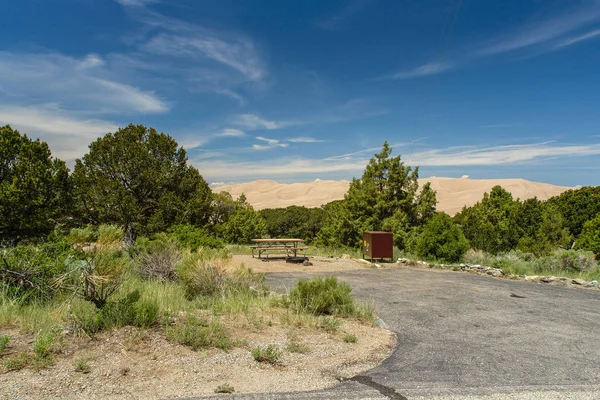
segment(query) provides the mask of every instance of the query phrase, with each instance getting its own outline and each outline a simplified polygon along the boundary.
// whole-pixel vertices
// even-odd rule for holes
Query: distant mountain
[[[332,201],[342,199],[349,188],[350,182],[345,180],[338,181],[326,180],[318,180],[311,182],[288,184],[283,184],[268,180],[259,180],[251,182],[215,187],[214,192],[227,191],[236,199],[243,192],[246,196],[249,202],[257,210],[268,208],[286,207],[292,205],[311,207],[318,207]],[[511,192],[514,198],[526,199],[536,197],[541,200],[545,200],[562,192],[574,188],[530,181],[522,179],[481,179],[432,177],[419,180],[420,186],[429,181],[432,187],[437,193],[438,204],[437,209],[453,215],[460,211],[464,205],[470,206],[481,200],[484,193],[489,192],[494,186],[499,185]]]

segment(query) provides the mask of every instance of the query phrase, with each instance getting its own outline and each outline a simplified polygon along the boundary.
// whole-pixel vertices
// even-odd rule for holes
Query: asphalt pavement
[[[372,302],[379,316],[391,330],[397,333],[398,343],[392,355],[379,366],[333,388],[314,392],[240,396],[235,398],[278,399],[439,399],[600,399],[600,291],[568,288],[447,271],[404,267],[387,269],[366,269],[333,274],[353,288],[353,293],[359,301]],[[298,279],[311,277],[306,273],[275,273],[266,275],[270,288],[282,291],[292,287]]]

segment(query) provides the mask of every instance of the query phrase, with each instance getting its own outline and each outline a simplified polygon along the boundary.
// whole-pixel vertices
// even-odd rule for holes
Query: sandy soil
[[[242,192],[246,195],[250,203],[258,210],[266,208],[286,207],[292,205],[311,207],[318,207],[331,201],[343,199],[350,185],[350,181],[319,181],[290,184],[281,184],[273,181],[263,180],[219,187],[212,189],[216,192],[227,191],[236,199]],[[470,206],[481,200],[484,193],[489,191],[496,185],[500,185],[512,193],[515,198],[528,199],[536,196],[542,200],[559,194],[564,191],[573,188],[517,179],[477,179],[432,177],[418,180],[420,185],[430,181],[433,189],[437,191],[438,209],[452,215],[461,210],[463,206]]]
[[[395,343],[395,334],[380,327],[344,319],[338,331],[330,333],[310,323],[310,319],[290,322],[286,309],[269,308],[251,312],[222,320],[233,339],[243,341],[243,345],[228,352],[216,349],[195,352],[189,348],[167,341],[162,327],[146,330],[127,327],[115,332],[99,334],[92,339],[66,335],[63,340],[64,346],[54,365],[47,369],[37,372],[30,368],[0,374],[0,399],[43,399],[47,398],[86,399],[177,398],[213,394],[217,387],[226,383],[232,385],[237,393],[254,393],[313,390],[335,385],[343,378],[348,378],[374,367],[390,355]],[[242,263],[258,272],[299,271],[316,272],[348,270],[367,267],[353,260],[321,257],[311,259],[315,265],[288,264],[283,260],[260,261],[249,256],[235,256],[231,266],[238,266]],[[0,356],[0,362],[25,350],[31,352],[34,335],[2,328],[1,333],[13,337],[9,348]],[[284,350],[281,362],[275,366],[255,361],[249,352],[253,347],[276,344]],[[292,353],[284,349],[291,341],[302,343],[310,349],[307,354]],[[92,372],[85,374],[75,371],[74,361],[82,358],[88,360]],[[346,333],[356,335],[358,343],[347,343],[342,339]]]

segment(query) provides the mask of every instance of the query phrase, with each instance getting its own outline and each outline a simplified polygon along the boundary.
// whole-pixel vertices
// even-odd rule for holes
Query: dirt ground
[[[194,351],[190,348],[167,341],[162,326],[146,331],[129,327],[110,333],[102,333],[91,339],[67,334],[63,339],[63,349],[56,357],[56,362],[47,369],[36,371],[31,368],[0,374],[0,399],[43,399],[47,398],[84,399],[178,398],[213,394],[218,386],[228,384],[234,387],[235,393],[255,393],[314,390],[334,385],[344,378],[348,378],[376,366],[389,356],[395,345],[395,334],[378,326],[344,319],[338,331],[329,332],[306,321],[291,321],[285,309],[269,308],[245,314],[223,321],[234,340],[242,341],[242,345],[227,352],[217,349]],[[257,272],[305,271],[309,272],[342,271],[369,267],[357,261],[322,257],[311,258],[312,266],[289,264],[282,260],[261,261],[250,256],[235,256],[230,264],[232,268],[243,264]],[[0,333],[12,336],[11,344],[0,357],[0,361],[16,356],[23,350],[31,351],[34,335],[1,328]],[[256,362],[252,357],[250,349],[275,343],[284,351],[281,360],[277,365]],[[84,358],[92,369],[86,374],[75,371],[74,362]],[[309,350],[304,354],[291,352],[286,348],[290,342],[300,343]],[[343,338],[347,334],[356,335],[357,343],[346,343]]]
[[[303,263],[290,263],[281,258],[260,259],[247,255],[234,255],[232,260],[229,264],[229,268],[237,268],[242,264],[246,267],[252,268],[253,272],[261,273],[278,272],[315,272],[313,273],[347,271],[368,268],[373,268],[369,263],[350,258],[336,257],[309,256],[308,260],[312,265],[305,266]],[[397,267],[396,263],[389,263],[385,264],[380,264],[384,267],[388,266]]]

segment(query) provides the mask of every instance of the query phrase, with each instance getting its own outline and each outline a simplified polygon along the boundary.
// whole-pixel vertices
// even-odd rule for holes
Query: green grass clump
[[[270,344],[263,348],[258,346],[250,351],[254,359],[258,362],[265,362],[273,365],[277,364],[280,360],[282,356],[282,352],[278,345]]]
[[[346,333],[343,339],[345,343],[355,343],[359,340],[358,339],[355,334],[350,334]]]
[[[14,357],[3,360],[2,365],[6,372],[13,371],[17,371],[22,369],[28,366],[30,362],[31,358],[29,356],[26,351],[21,351],[17,357]]]
[[[75,371],[83,374],[87,374],[91,372],[91,367],[88,360],[84,358],[80,358],[75,360],[74,365],[74,369]]]
[[[11,339],[10,336],[6,335],[2,335],[1,337],[0,335],[0,352],[4,351],[7,347]]]
[[[325,278],[321,277],[317,277],[310,280],[300,280],[294,289],[290,292],[289,297],[290,305],[297,310],[315,315],[336,315],[351,316],[356,310],[356,306],[353,299],[350,294],[351,290],[350,286],[344,283],[339,283],[336,277],[331,276]]]
[[[322,328],[326,331],[331,333],[339,330],[341,325],[341,320],[332,316],[328,316],[321,318],[319,326]]]
[[[215,347],[227,350],[231,348],[233,344],[226,332],[224,326],[220,323],[216,321],[204,321],[194,316],[188,315],[185,321],[182,325],[166,326],[166,335],[167,339],[183,345],[190,346],[194,351],[202,348]]]
[[[286,349],[288,352],[293,353],[306,354],[310,352],[310,347],[307,345],[299,342],[295,340],[292,340],[287,344]]]
[[[54,356],[60,352],[63,344],[62,337],[60,332],[61,328],[56,326],[55,328],[48,330],[43,330],[38,333],[33,343],[34,356],[33,361],[34,367],[37,369],[42,369],[54,364]]]
[[[233,393],[234,391],[234,387],[231,385],[227,383],[226,383],[219,386],[215,389],[215,393]]]
[[[103,224],[98,227],[97,236],[97,243],[102,246],[119,246],[123,241],[125,236],[124,232],[122,228],[116,225]]]

